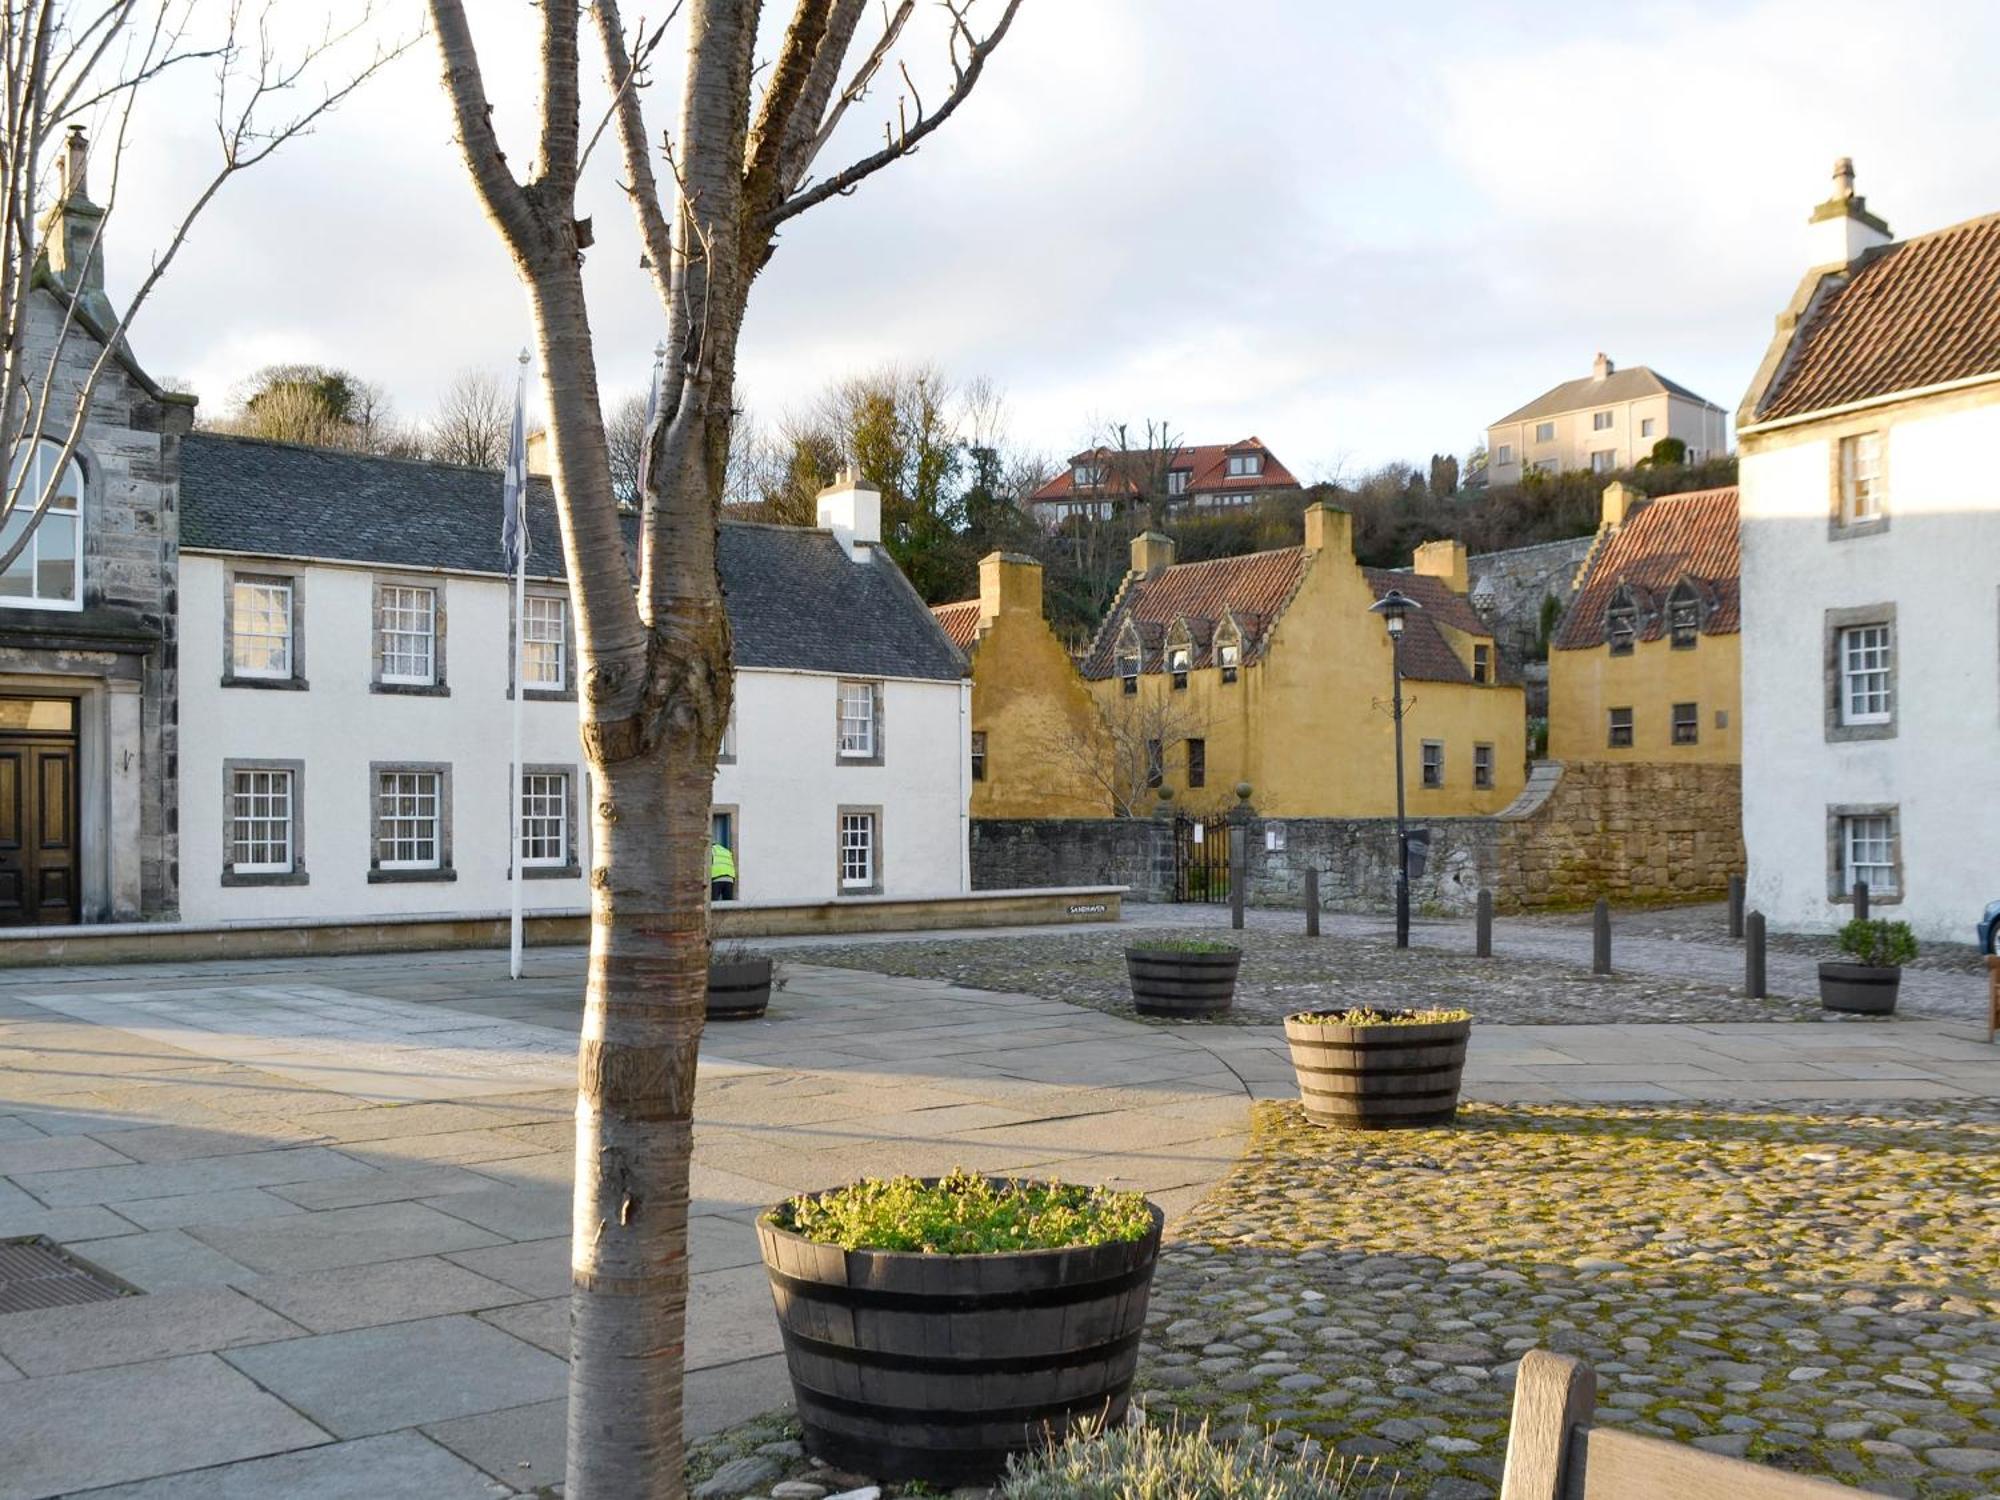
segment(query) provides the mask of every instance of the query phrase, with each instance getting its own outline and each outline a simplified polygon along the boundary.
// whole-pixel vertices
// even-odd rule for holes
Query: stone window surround
[[[567,589],[559,584],[552,586],[529,582],[524,590],[527,597],[554,598],[562,600],[564,631],[564,682],[560,688],[542,685],[528,686],[525,695],[526,701],[577,701],[577,657],[575,612]],[[508,698],[512,699],[517,661],[516,634],[520,626],[510,599],[508,611]]]
[[[1825,742],[1844,743],[1889,739],[1897,737],[1900,706],[1899,660],[1900,641],[1896,623],[1897,608],[1894,602],[1826,609],[1823,630],[1823,685]],[[1851,627],[1881,625],[1888,627],[1890,644],[1888,676],[1889,680],[1890,718],[1884,723],[1850,724],[1844,722],[1844,667],[1841,644],[1842,632]]]
[[[1636,724],[1633,709],[1627,706],[1607,707],[1607,748],[1634,748],[1636,740]],[[1621,728],[1625,736],[1622,744],[1618,738]],[[1621,724],[1620,715],[1624,716]]]
[[[1206,737],[1187,737],[1183,744],[1186,767],[1185,783],[1189,789],[1206,788]]]
[[[1492,789],[1495,785],[1495,745],[1485,742],[1476,742],[1474,746],[1473,783],[1476,789]]]
[[[988,733],[984,730],[971,730],[970,734],[969,751],[969,774],[974,783],[987,781],[990,766]]]
[[[1445,746],[1443,740],[1425,739],[1420,742],[1419,762],[1420,774],[1420,786],[1424,789],[1442,789],[1445,784]],[[1434,767],[1436,774],[1435,780],[1430,776]]]
[[[46,598],[37,594],[0,600],[0,608],[9,611],[50,611],[76,614],[87,607],[88,565],[93,513],[97,508],[102,488],[101,469],[80,438],[68,461],[78,474],[75,532],[73,595],[72,599]],[[43,432],[21,435],[15,452],[27,449],[36,458],[45,446],[60,451],[63,440]],[[50,509],[36,529],[37,533],[58,519],[69,520],[70,512]],[[31,509],[41,496],[24,489],[20,501]],[[33,540],[23,549],[23,560],[37,555]]]
[[[1644,613],[1640,606],[1636,595],[1626,583],[1620,583],[1614,590],[1607,606],[1606,619],[1606,643],[1609,655],[1620,656],[1633,654],[1644,623]],[[1614,627],[1614,617],[1628,613],[1631,627],[1630,634],[1622,638]]]
[[[884,889],[883,872],[883,808],[879,805],[843,805],[837,807],[835,823],[835,891],[837,897],[881,895]],[[849,886],[845,883],[842,832],[845,817],[866,815],[872,819],[871,884],[865,887]]]
[[[1890,429],[1879,413],[1867,413],[1842,422],[1828,430],[1829,503],[1828,540],[1843,541],[1882,534],[1890,528],[1892,520],[1892,472]],[[1854,522],[1844,520],[1842,457],[1843,439],[1872,432],[1879,434],[1878,495],[1878,515],[1867,520]]]
[[[1833,804],[1826,807],[1826,819],[1828,900],[1831,904],[1851,906],[1853,902],[1852,884],[1846,877],[1843,823],[1846,818],[1869,816],[1887,816],[1891,823],[1891,842],[1895,889],[1894,893],[1881,893],[1871,887],[1869,897],[1871,906],[1901,904],[1906,891],[1905,867],[1902,848],[1899,804]]]
[[[453,882],[458,875],[452,864],[452,769],[449,763],[405,761],[370,761],[368,775],[369,821],[369,866],[366,879],[370,884]],[[380,777],[393,773],[430,773],[438,776],[438,866],[410,869],[382,869],[379,864],[382,823],[380,796]]]
[[[310,883],[305,859],[304,764],[303,759],[238,758],[224,760],[222,771],[222,861],[220,884],[225,887],[296,886]],[[287,872],[237,873],[233,867],[231,852],[234,845],[234,776],[240,771],[287,771],[291,778],[290,804],[292,869]]]
[[[1696,649],[1706,616],[1706,610],[1699,591],[1687,579],[1681,579],[1667,595],[1666,608],[1667,634],[1671,649],[1678,650]],[[1694,613],[1693,628],[1683,640],[1676,626],[1676,606],[1684,602],[1692,602]]]
[[[850,677],[835,678],[835,734],[834,759],[837,766],[851,766],[882,767],[885,763],[885,685],[881,680]],[[866,686],[870,689],[873,715],[870,753],[866,755],[844,754],[841,744],[843,725],[843,700],[845,692],[851,686]]]
[[[579,857],[579,767],[563,763],[522,763],[519,776],[513,779],[514,818],[519,820],[523,780],[530,774],[560,775],[564,778],[565,812],[565,857],[562,863],[552,865],[540,864],[530,865],[520,860],[518,851],[519,821],[514,824],[512,835],[516,842],[515,858],[523,880],[580,878],[583,873]]]
[[[387,572],[371,575],[371,603],[373,630],[370,692],[381,694],[412,696],[449,697],[450,693],[447,671],[447,605],[445,579],[434,575],[415,575]],[[422,588],[433,593],[432,682],[426,683],[386,682],[383,677],[384,650],[385,644],[382,595],[385,587]]]
[[[305,649],[305,575],[303,569],[231,563],[226,564],[223,597],[223,651],[221,687],[302,691],[310,687],[302,669]],[[234,592],[237,581],[284,584],[290,589],[291,609],[289,653],[291,674],[284,678],[237,675],[234,663]]]
[[[738,698],[733,690],[730,711],[718,749],[716,765],[736,765],[738,759],[736,739],[738,723]],[[740,673],[736,680],[740,684]]]

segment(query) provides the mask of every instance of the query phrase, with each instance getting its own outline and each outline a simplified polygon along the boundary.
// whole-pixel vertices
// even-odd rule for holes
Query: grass
[[[931,1185],[910,1176],[864,1180],[829,1192],[790,1199],[772,1212],[771,1222],[810,1241],[848,1249],[963,1255],[1072,1248],[1138,1240],[1152,1228],[1152,1215],[1143,1195],[1072,1184],[1011,1181],[997,1185],[960,1167]]]
[[[1286,1018],[1309,1024],[1358,1026],[1447,1024],[1471,1020],[1471,1012],[1465,1009],[1447,1008],[1384,1010],[1363,1007],[1343,1010],[1297,1012]]]
[[[1026,1459],[1014,1459],[997,1489],[999,1500],[1333,1500],[1352,1493],[1353,1470],[1336,1458],[1294,1458],[1267,1444],[1219,1444],[1210,1440],[1205,1425],[1196,1429],[1172,1426],[1124,1426],[1104,1433],[1079,1435]]]

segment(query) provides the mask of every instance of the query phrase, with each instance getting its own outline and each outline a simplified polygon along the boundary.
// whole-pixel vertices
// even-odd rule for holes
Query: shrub
[[[1426,1025],[1450,1023],[1471,1020],[1471,1012],[1458,1008],[1437,1008],[1383,1011],[1362,1007],[1342,1010],[1293,1013],[1288,1019],[1310,1024],[1358,1026],[1391,1025]]]
[[[1241,951],[1236,945],[1221,940],[1197,938],[1171,938],[1136,942],[1132,945],[1135,950],[1146,952],[1163,952],[1201,954],[1231,953]]]
[[[997,1185],[960,1167],[931,1185],[911,1176],[864,1180],[829,1192],[792,1198],[771,1211],[772,1223],[812,1241],[844,1248],[956,1255],[1082,1247],[1141,1239],[1152,1227],[1152,1217],[1144,1195],[1073,1184],[1012,1181]]]
[[[1172,1427],[1126,1426],[1099,1434],[1081,1434],[1037,1454],[1013,1459],[998,1488],[999,1500],[1333,1500],[1350,1493],[1351,1470],[1335,1458],[1305,1459],[1287,1455],[1267,1443],[1253,1446],[1211,1442],[1205,1425],[1197,1431]]]
[[[1839,936],[1839,949],[1860,964],[1879,967],[1899,966],[1915,958],[1918,950],[1914,934],[1907,922],[1857,918],[1844,925]]]

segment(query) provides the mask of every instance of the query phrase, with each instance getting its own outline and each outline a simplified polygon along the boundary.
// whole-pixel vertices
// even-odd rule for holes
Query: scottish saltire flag
[[[526,509],[528,487],[525,439],[525,395],[526,355],[524,351],[503,477],[503,522],[501,539],[506,569],[510,574],[518,570],[530,551]]]
[[[664,375],[665,344],[656,345],[644,422],[642,426],[642,440],[638,460],[636,490],[633,499],[634,506],[643,506],[649,478],[653,428],[658,415]]]

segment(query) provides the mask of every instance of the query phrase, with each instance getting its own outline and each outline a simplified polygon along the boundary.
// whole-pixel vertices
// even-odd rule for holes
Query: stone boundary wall
[[[1430,834],[1428,860],[1412,883],[1412,906],[1420,915],[1469,913],[1481,887],[1492,889],[1502,911],[1586,904],[1601,895],[1620,902],[1683,900],[1719,895],[1746,864],[1741,833],[1739,769],[1734,766],[1540,762],[1519,799],[1499,816],[1411,820]],[[1127,885],[1132,902],[1170,902],[1174,875],[1173,824],[1165,819],[973,820],[971,855],[974,890],[1083,883]],[[1385,911],[1393,900],[1396,828],[1392,819],[1265,819],[1247,815],[1246,900],[1254,906],[1297,906],[1308,867],[1320,870],[1321,905],[1332,910]]]

